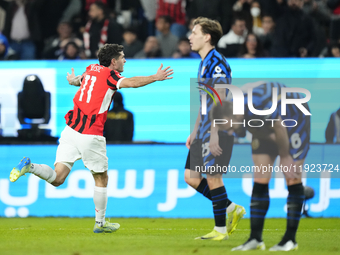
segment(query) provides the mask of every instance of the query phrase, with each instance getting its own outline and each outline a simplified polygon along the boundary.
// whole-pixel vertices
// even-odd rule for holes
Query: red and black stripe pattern
[[[76,110],[70,110],[66,117],[67,119],[67,125],[78,132],[82,134],[85,129],[90,129],[95,122],[96,120],[96,114],[94,114],[91,116],[86,115],[82,113],[80,109],[79,108]]]

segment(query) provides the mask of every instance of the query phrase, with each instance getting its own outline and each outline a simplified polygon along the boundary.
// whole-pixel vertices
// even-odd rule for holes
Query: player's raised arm
[[[70,75],[67,71],[67,77],[66,75],[67,81],[68,81],[70,85],[79,86],[81,85],[81,75],[75,76],[74,69],[75,68],[71,68],[72,71]]]
[[[161,81],[170,79],[174,78],[171,76],[173,73],[173,69],[170,69],[170,66],[167,67],[163,69],[163,64],[161,64],[156,73],[156,74],[148,76],[138,76],[130,78],[124,78],[121,82],[119,86],[121,88],[136,88],[141,87],[147,85],[156,81]]]

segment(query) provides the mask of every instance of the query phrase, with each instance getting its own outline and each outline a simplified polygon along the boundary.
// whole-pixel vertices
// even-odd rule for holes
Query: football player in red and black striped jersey
[[[106,44],[99,50],[98,54],[99,64],[93,64],[87,67],[83,75],[75,76],[73,67],[71,74],[67,73],[67,79],[70,85],[80,86],[73,99],[74,107],[65,116],[67,125],[61,134],[55,162],[55,171],[47,165],[31,163],[30,159],[26,157],[13,169],[10,175],[10,180],[13,182],[26,173],[32,173],[52,184],[54,186],[59,186],[63,184],[71,169],[75,161],[82,159],[85,165],[92,173],[95,181],[94,196],[96,222],[93,229],[94,233],[100,233],[104,232],[111,233],[119,229],[120,225],[117,223],[111,223],[105,220],[106,204],[107,206],[108,159],[106,155],[106,142],[103,136],[103,132],[108,110],[114,94],[118,89],[125,88],[136,88],[144,86],[157,81],[161,81],[172,79],[173,70],[169,67],[163,68],[162,63],[154,75],[128,78],[123,77],[120,73],[124,71],[124,65],[126,62],[123,51],[123,46],[116,44]]]

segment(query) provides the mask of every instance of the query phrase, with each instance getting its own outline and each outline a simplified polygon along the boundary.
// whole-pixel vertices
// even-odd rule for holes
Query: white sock
[[[233,211],[234,211],[236,204],[232,202],[227,208],[227,213],[229,213]]]
[[[101,225],[105,223],[105,215],[107,203],[107,188],[105,187],[99,187],[95,186],[94,189],[94,198],[95,209],[96,213],[95,220],[97,224]]]
[[[52,183],[56,178],[56,173],[52,168],[47,165],[43,164],[33,164],[32,162],[29,172],[34,174],[40,178],[47,181],[47,182]]]
[[[227,230],[226,226],[222,227],[219,227],[215,226],[214,229],[215,230],[223,234],[225,234]]]

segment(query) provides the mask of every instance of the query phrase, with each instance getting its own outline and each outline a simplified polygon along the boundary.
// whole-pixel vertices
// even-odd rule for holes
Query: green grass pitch
[[[95,219],[85,218],[0,218],[0,255],[41,255],[52,255],[56,254],[69,255],[135,254],[141,255],[146,254],[173,254],[177,255],[186,254],[228,254],[232,248],[243,243],[249,237],[249,219],[243,219],[240,223],[238,229],[230,236],[229,240],[220,242],[205,240],[194,240],[195,237],[211,232],[213,225],[213,219],[182,219],[122,218],[110,220],[121,224],[120,230],[112,234],[93,234],[92,229]],[[300,223],[297,239],[299,246],[299,250],[293,252],[299,254],[340,254],[340,228],[339,219],[310,219],[303,218]],[[251,255],[256,254],[273,253],[268,251],[269,248],[279,242],[284,232],[286,222],[285,219],[266,219],[263,236],[267,251],[250,251]],[[243,252],[232,252],[238,254]]]

